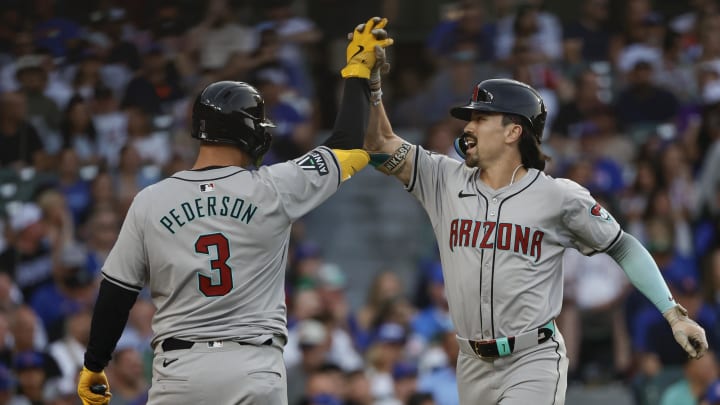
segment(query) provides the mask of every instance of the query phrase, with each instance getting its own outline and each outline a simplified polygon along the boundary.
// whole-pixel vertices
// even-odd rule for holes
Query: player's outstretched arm
[[[704,329],[689,317],[685,308],[675,302],[656,264],[649,253],[639,241],[632,236],[623,232],[619,239],[605,252],[612,257],[623,269],[634,286],[646,296],[663,314],[672,329],[674,337],[680,346],[693,358],[700,358],[708,350],[708,344]]]
[[[381,100],[375,105],[371,106],[368,128],[365,138],[364,148],[370,155],[370,163],[383,173],[395,176],[406,185],[409,183],[412,171],[412,164],[416,151],[416,147],[394,133]]]
[[[344,88],[343,95],[331,135],[323,144],[332,149],[341,167],[341,180],[345,181],[368,164],[369,157],[366,151],[362,149],[364,135],[368,126],[369,102],[370,92],[367,81],[370,77],[372,68],[375,64],[375,48],[383,49],[394,42],[389,38],[383,29],[388,20],[375,17],[357,27],[355,34],[347,48],[347,64],[341,71],[344,82]]]
[[[371,104],[369,120],[363,146],[370,154],[370,163],[383,173],[394,175],[407,185],[410,180],[412,165],[407,163],[413,160],[415,152],[415,147],[395,134],[383,105],[382,96],[381,75],[389,72],[390,66],[387,60],[385,47],[373,46],[374,63],[369,75],[370,97]],[[381,24],[376,25],[377,28],[370,32],[379,40],[387,38],[387,33],[383,28],[387,20],[383,19]],[[349,51],[353,46],[353,42],[358,32],[362,32],[367,24],[361,24],[348,37],[351,41],[348,47]]]

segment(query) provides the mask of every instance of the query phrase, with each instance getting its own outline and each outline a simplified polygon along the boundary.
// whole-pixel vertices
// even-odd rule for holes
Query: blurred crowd
[[[393,69],[384,82],[385,103],[395,127],[421,130],[426,148],[458,158],[451,145],[464,123],[449,118],[449,107],[466,102],[473,83],[489,77],[509,77],[529,83],[542,93],[549,112],[542,146],[551,159],[547,172],[582,183],[653,255],[678,302],[706,329],[712,351],[720,341],[720,4],[719,0],[690,0],[686,2],[588,0],[559,2],[535,0],[385,1],[297,0],[153,0],[0,0],[0,206],[4,214],[0,242],[0,404],[76,405],[75,380],[82,363],[101,266],[115,240],[129,203],[140,189],[192,164],[196,146],[189,136],[189,117],[195,93],[216,80],[245,80],[257,86],[265,98],[268,115],[278,125],[265,165],[294,158],[321,142],[336,114],[347,31],[373,15],[387,16],[396,44],[389,50]],[[286,352],[290,405],[458,405],[454,368],[458,354],[438,258],[417,263],[415,286],[406,284],[390,268],[376,271],[364,305],[353,309],[347,299],[348,283],[340,263],[329,263],[301,221],[293,229],[287,275],[287,298],[290,335]],[[720,404],[720,376],[715,352],[698,361],[688,361],[659,312],[631,286],[622,271],[607,255],[586,257],[569,250],[565,258],[564,309],[558,320],[568,346],[571,386],[622,383],[639,404]],[[150,381],[153,304],[145,293],[140,296],[107,371],[115,405],[145,404]],[[424,8],[432,16],[427,30],[404,17],[408,8]],[[560,5],[575,7],[570,16],[559,9]]]

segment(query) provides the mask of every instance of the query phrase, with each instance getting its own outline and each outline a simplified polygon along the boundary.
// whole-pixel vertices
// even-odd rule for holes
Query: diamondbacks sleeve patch
[[[590,211],[591,215],[607,221],[613,221],[612,217],[608,211],[599,204],[595,203],[591,208]]]

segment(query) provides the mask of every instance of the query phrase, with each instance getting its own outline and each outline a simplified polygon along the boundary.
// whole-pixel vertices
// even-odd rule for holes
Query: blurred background
[[[542,148],[552,159],[546,172],[582,183],[653,255],[676,298],[706,330],[712,352],[699,361],[688,362],[658,311],[630,286],[623,272],[605,254],[587,258],[569,249],[564,260],[564,309],[558,321],[571,357],[567,404],[720,404],[717,349],[720,302],[720,2],[716,0],[463,0],[369,0],[361,2],[334,0],[0,0],[0,213],[0,404],[78,404],[74,383],[82,362],[101,266],[115,240],[129,203],[140,189],[192,164],[197,145],[189,136],[190,109],[197,91],[215,80],[247,80],[262,91],[270,118],[278,124],[265,165],[295,158],[328,137],[339,102],[347,32],[374,15],[386,16],[395,45],[389,49],[392,71],[384,80],[384,103],[399,136],[456,158],[451,143],[464,124],[449,117],[449,107],[468,101],[472,84],[490,77],[516,78],[539,89],[549,110]],[[287,272],[287,299],[290,336],[286,352],[290,405],[449,405],[458,403],[454,370],[458,349],[449,317],[436,243],[426,214],[396,180],[366,168],[333,197],[294,226]],[[139,298],[107,371],[115,405],[145,404],[150,383],[153,306],[145,292]]]

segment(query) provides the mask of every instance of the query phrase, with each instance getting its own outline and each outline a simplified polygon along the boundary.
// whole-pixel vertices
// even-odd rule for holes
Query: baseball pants
[[[556,331],[555,335],[545,342],[538,345],[504,357],[488,359],[460,352],[458,358],[457,375],[460,404],[487,405],[564,405],[567,385],[568,362],[565,345],[562,335]]]
[[[259,346],[251,345],[241,345],[237,342],[225,341],[220,347],[206,343],[196,343],[190,348],[164,352],[158,344],[153,362],[153,379],[149,394],[148,405],[176,405],[180,404],[215,405],[219,404],[238,405],[260,405],[273,404],[288,405],[286,372],[281,347],[276,344]]]

